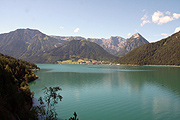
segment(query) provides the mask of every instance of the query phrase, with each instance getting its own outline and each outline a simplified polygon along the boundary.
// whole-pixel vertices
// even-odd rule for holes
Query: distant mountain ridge
[[[59,36],[50,36],[55,38],[57,39],[65,41],[76,40],[84,40],[86,39],[88,41],[94,42],[101,46],[102,47],[108,52],[111,54],[121,57],[119,56],[122,56],[126,54],[133,49],[137,47],[146,43],[150,43],[147,40],[138,33],[137,33],[135,34],[131,37],[132,38],[126,39],[125,38],[118,36],[112,36],[108,39],[102,38],[101,39],[95,38],[87,38],[87,39],[83,37],[77,36],[73,37],[73,36],[68,37],[67,35],[67,37]]]
[[[74,59],[75,60],[82,59],[84,58],[98,60],[111,61],[117,59],[117,57],[112,55],[106,51],[101,47],[97,44],[89,41],[83,40],[73,40],[69,42],[60,47],[52,49],[52,50],[45,52],[33,58],[33,62],[38,63],[57,63],[57,61],[70,60]]]
[[[35,55],[37,57],[43,53],[48,51],[62,46],[70,41],[75,40],[85,40],[96,43],[106,50],[107,51],[112,54],[114,54],[118,51],[126,50],[125,53],[129,52],[129,46],[133,48],[137,47],[142,44],[139,44],[135,39],[132,43],[131,41],[131,45],[127,44],[129,40],[130,39],[125,39],[121,37],[117,36],[112,36],[108,39],[102,38],[101,39],[87,38],[87,39],[83,37],[79,36],[50,36],[43,33],[38,30],[30,29],[17,29],[17,30],[9,32],[9,33],[0,34],[0,49],[1,53],[20,59],[25,60],[31,62]]]
[[[143,65],[180,65],[180,32],[178,32],[166,38],[161,40],[154,43],[151,43],[145,44],[141,46],[136,48],[124,56],[120,58],[115,61],[116,63],[125,64]]]
[[[73,40],[86,40],[91,42],[95,42],[96,43],[102,47],[108,52],[111,54],[115,54],[116,53],[122,48],[123,48],[123,47],[127,40],[121,37],[117,36],[113,37],[112,35],[109,39],[101,38],[102,39],[94,38],[87,38],[87,39],[83,37],[79,36],[55,36],[51,35],[51,37],[61,40],[65,42],[67,42]]]
[[[101,38],[102,39],[87,38],[88,41],[94,42],[101,46],[102,47],[108,52],[112,54],[118,53],[117,52],[121,49],[122,49],[125,44],[127,40],[121,37],[117,36],[113,37],[112,35],[109,39]]]
[[[58,36],[50,35],[50,37],[56,38],[56,39],[65,41],[78,40],[85,40],[86,38],[79,36]]]

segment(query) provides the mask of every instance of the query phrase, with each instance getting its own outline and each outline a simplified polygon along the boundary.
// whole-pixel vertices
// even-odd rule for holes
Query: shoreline
[[[59,65],[124,65],[137,66],[152,66],[165,67],[180,67],[180,65],[144,65],[130,64],[117,64],[113,63],[115,64],[111,63],[113,64],[56,64]],[[32,69],[32,71],[39,70],[41,69]],[[50,63],[44,63],[47,64],[52,64]],[[41,64],[42,64],[42,63],[41,62]]]
[[[130,64],[118,64],[121,65],[126,65],[139,66],[152,66],[165,67],[180,67],[180,65],[142,65]],[[117,65],[116,63],[115,65]]]
[[[142,65],[145,66],[160,66],[173,67],[180,67],[179,65]]]

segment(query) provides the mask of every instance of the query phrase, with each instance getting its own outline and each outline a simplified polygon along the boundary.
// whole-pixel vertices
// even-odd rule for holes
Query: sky
[[[119,36],[125,38],[129,38],[134,34],[138,32],[139,33],[150,42],[155,42],[167,37],[171,35],[180,30],[180,0],[0,0],[0,34],[5,33],[19,29],[24,29],[28,28],[33,29],[37,29],[44,33],[48,35],[67,36],[81,36],[87,38],[109,38],[112,36]]]

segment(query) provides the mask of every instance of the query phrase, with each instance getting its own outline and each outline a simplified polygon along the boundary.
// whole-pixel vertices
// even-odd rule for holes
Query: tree
[[[59,103],[58,102],[62,100],[63,97],[59,94],[59,91],[62,90],[60,87],[50,87],[48,88],[46,87],[42,90],[44,90],[44,97],[40,97],[38,101],[40,102],[40,105],[33,108],[33,112],[34,110],[38,115],[36,116],[42,117],[39,119],[44,120],[57,120],[57,118],[56,118],[58,114],[56,112],[55,105]],[[69,120],[80,120],[77,117],[77,116],[76,112],[73,113],[74,117],[70,117]]]
[[[77,113],[75,111],[73,115],[74,115],[74,117],[70,117],[69,120],[79,120],[77,117]]]
[[[55,107],[56,104],[58,104],[58,101],[61,101],[63,97],[59,94],[59,91],[62,90],[60,87],[50,87],[48,88],[46,87],[42,90],[44,90],[44,95],[45,93],[44,97],[40,97],[38,101],[40,102],[40,105],[35,107],[34,109],[35,109],[41,118],[41,119],[50,120],[56,120],[57,115]]]

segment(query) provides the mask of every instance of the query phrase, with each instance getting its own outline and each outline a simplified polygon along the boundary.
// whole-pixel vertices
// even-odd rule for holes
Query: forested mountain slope
[[[80,59],[85,58],[98,60],[111,61],[117,58],[106,51],[101,47],[95,43],[84,40],[73,40],[60,47],[53,49],[49,51],[45,52],[42,54],[38,56],[33,58],[34,61],[32,62],[39,63],[57,63],[57,61],[67,60],[72,59]]]
[[[125,64],[145,65],[180,65],[180,32],[178,32],[166,38],[154,43],[145,44],[137,48],[136,48],[130,52],[126,55],[122,57],[121,57],[115,61],[116,63]]]

